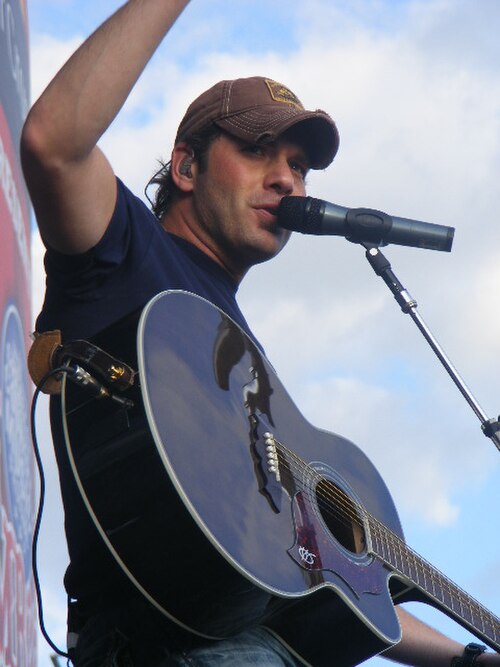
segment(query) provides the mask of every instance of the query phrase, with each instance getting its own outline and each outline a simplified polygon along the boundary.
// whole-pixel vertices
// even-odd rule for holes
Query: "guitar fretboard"
[[[372,549],[375,555],[389,566],[391,570],[400,575],[427,597],[430,603],[438,607],[462,625],[481,637],[489,645],[496,650],[500,650],[500,619],[493,614],[406,545],[404,541],[385,527],[373,517],[369,517],[368,522],[370,532]]]

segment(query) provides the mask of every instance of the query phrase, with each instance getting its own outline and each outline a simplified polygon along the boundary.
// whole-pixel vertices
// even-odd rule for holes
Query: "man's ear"
[[[176,186],[183,192],[191,192],[193,188],[193,171],[196,167],[194,163],[194,154],[191,148],[188,144],[182,142],[174,146],[171,157],[171,176]]]

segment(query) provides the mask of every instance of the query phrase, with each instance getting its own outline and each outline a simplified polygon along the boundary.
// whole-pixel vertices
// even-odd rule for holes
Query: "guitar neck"
[[[493,614],[406,545],[404,541],[390,531],[382,524],[370,516],[369,523],[373,552],[380,559],[397,575],[408,582],[411,588],[416,588],[431,605],[435,606],[469,630],[496,651],[500,651],[500,619]]]

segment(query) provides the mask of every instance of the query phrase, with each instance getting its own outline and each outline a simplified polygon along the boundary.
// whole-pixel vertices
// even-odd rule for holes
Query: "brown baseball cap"
[[[285,86],[271,79],[260,77],[251,77],[219,82],[196,98],[188,108],[177,132],[176,142],[189,141],[190,137],[204,130],[213,124],[235,137],[249,143],[264,143],[274,141],[288,129],[295,126],[300,133],[301,143],[308,154],[313,169],[324,169],[331,163],[339,147],[339,135],[335,123],[327,113],[321,110],[311,111],[306,110],[294,93]]]

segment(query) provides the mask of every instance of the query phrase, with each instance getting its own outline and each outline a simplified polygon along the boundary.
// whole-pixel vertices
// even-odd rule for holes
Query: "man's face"
[[[282,197],[286,195],[304,196],[305,192],[305,178],[309,165],[305,152],[298,144],[282,138],[274,144],[250,145],[223,134],[210,145],[206,159],[206,168],[202,171],[196,169],[193,174],[192,203],[198,238],[217,259],[239,280],[251,265],[270,259],[280,251],[289,239],[290,232],[277,226],[276,211]]]

